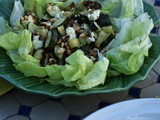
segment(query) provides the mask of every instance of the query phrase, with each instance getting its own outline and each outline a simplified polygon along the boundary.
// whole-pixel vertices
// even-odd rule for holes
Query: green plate
[[[128,89],[138,82],[139,82],[145,79],[152,68],[155,64],[160,58],[160,36],[150,36],[153,45],[149,52],[149,57],[146,58],[144,63],[141,69],[136,74],[128,76],[124,75],[112,78],[107,78],[105,84],[86,91],[80,91],[78,90],[74,87],[70,88],[62,86],[55,86],[50,84],[46,82],[41,83],[38,77],[26,77],[21,73],[15,70],[15,69],[12,62],[8,56],[7,57],[6,52],[4,49],[0,48],[0,77],[4,78],[4,79],[12,84],[18,88],[19,88],[28,92],[39,94],[43,94],[48,95],[54,97],[59,97],[67,95],[86,95],[98,93],[108,93],[126,90]],[[157,13],[156,13],[154,8],[148,4],[146,2],[145,5],[145,9],[152,17],[155,23],[159,22],[158,21]],[[7,15],[1,12],[1,1],[0,4],[0,15],[4,16],[7,20],[8,19]],[[12,6],[12,2],[8,3],[7,1],[6,3],[2,3],[10,6],[11,8]],[[9,15],[9,10],[8,13]]]

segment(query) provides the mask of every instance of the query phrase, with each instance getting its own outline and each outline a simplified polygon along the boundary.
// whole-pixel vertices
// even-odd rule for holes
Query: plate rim
[[[104,114],[105,112],[106,111],[118,108],[121,106],[123,106],[129,104],[135,104],[133,105],[144,103],[150,102],[154,103],[155,102],[159,104],[160,104],[160,99],[158,98],[143,98],[139,99],[127,100],[123,101],[113,104],[110,105],[96,111],[84,118],[83,120],[95,120],[99,118],[96,118],[96,115],[100,114]],[[159,113],[160,115],[160,110]]]

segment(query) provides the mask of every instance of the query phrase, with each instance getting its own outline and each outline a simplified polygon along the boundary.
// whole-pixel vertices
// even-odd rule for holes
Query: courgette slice
[[[112,34],[114,37],[116,34],[114,31],[112,26],[105,26],[103,27],[102,28],[102,29],[105,33],[110,34]]]
[[[65,16],[64,18],[58,19],[54,22],[52,26],[54,27],[52,28],[56,28],[60,26],[65,22],[66,18]]]
[[[97,47],[101,47],[99,46],[108,38],[110,34],[108,34],[101,30],[98,34],[98,37],[95,43],[96,48]]]
[[[40,49],[36,51],[34,55],[34,58],[38,60],[41,60],[42,59],[44,50],[42,49]]]
[[[28,30],[33,33],[34,32],[38,29],[38,26],[32,23],[29,23],[28,26]]]
[[[43,20],[49,21],[51,19],[50,15],[46,14],[45,14],[43,18]]]
[[[66,32],[64,26],[63,25],[57,28],[59,33],[63,36],[67,33]]]
[[[53,11],[53,6],[51,5],[49,6],[48,6],[46,10],[49,15],[53,17],[55,17],[55,15],[61,11],[58,6],[55,11],[54,9]]]
[[[45,43],[45,47],[46,49],[49,45],[51,41],[52,36],[52,32],[50,31],[48,31],[47,38]]]
[[[73,38],[75,39],[69,39],[68,43],[69,42],[70,49],[71,48],[72,49],[80,46],[80,42],[79,39]]]

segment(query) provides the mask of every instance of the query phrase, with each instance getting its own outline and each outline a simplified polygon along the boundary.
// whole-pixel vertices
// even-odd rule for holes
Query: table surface
[[[16,89],[14,89],[2,96],[0,96],[0,120],[78,120],[82,119],[95,111],[111,104],[126,100],[134,99],[147,98],[156,98],[160,97],[160,61],[157,62],[157,63],[151,71],[145,81],[142,82],[137,84],[133,87],[128,90],[122,92],[111,94],[98,94],[80,97],[78,96],[68,96],[56,99],[51,98],[46,96],[33,94],[26,93],[23,91]],[[153,5],[154,5],[157,10],[159,15],[160,15],[160,0],[144,0]],[[155,26],[155,28],[153,32],[157,34],[160,34],[160,28],[159,30],[160,23]]]

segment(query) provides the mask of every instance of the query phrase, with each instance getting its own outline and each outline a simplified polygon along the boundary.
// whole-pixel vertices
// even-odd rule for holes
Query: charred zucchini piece
[[[85,23],[89,24],[90,22],[87,16],[79,14],[75,15],[73,18],[73,20],[77,20],[77,23],[81,24]]]
[[[98,35],[98,37],[95,43],[96,48],[97,47],[100,47],[101,45],[107,38],[110,34],[105,33],[104,31],[100,31]]]
[[[109,36],[101,45],[102,48],[107,46],[115,37],[111,34]]]
[[[52,32],[50,31],[48,31],[47,38],[45,43],[45,47],[46,49],[49,45],[51,41],[52,37]]]
[[[38,26],[32,23],[29,23],[28,26],[28,30],[33,33],[34,32],[38,29]]]
[[[46,29],[44,28],[39,28],[35,31],[38,32],[39,32],[41,36],[45,38],[47,35]]]
[[[101,30],[100,26],[95,22],[93,20],[90,24],[90,27],[92,31],[100,31]]]
[[[64,26],[63,25],[57,28],[59,33],[63,36],[67,33],[66,32]]]
[[[42,49],[38,49],[35,53],[33,57],[38,60],[41,60],[43,57],[44,50]]]
[[[105,33],[110,34],[112,34],[114,37],[116,34],[114,31],[112,26],[105,26],[103,27],[102,28],[102,29]]]
[[[89,54],[91,49],[93,49],[91,47],[86,45],[87,46],[82,46],[79,48],[83,51],[85,55],[88,55]]]
[[[105,14],[101,13],[98,19],[97,21],[96,19],[97,24],[101,27],[111,25],[111,22],[108,14]]]
[[[64,23],[66,19],[66,17],[60,19],[58,19],[54,22],[52,26],[54,27],[52,28],[56,28]]]
[[[61,12],[60,8],[56,5],[52,6],[54,5],[48,5],[48,6],[46,10],[49,15],[53,17],[55,17],[55,15],[60,12]]]
[[[46,47],[46,50],[49,51],[52,50],[55,47],[56,44],[56,42],[58,38],[58,34],[56,30],[52,30],[51,33],[50,32],[48,37],[50,37],[50,34],[52,34],[50,41],[46,41],[47,43],[45,43],[46,45],[45,47]],[[50,39],[48,38],[48,40]],[[48,45],[48,46],[47,46]]]
[[[71,48],[72,49],[80,46],[80,42],[79,39],[73,38],[75,39],[69,39],[68,43],[69,42],[70,49]]]
[[[43,20],[49,21],[51,19],[50,15],[46,14],[45,14],[43,18]]]

